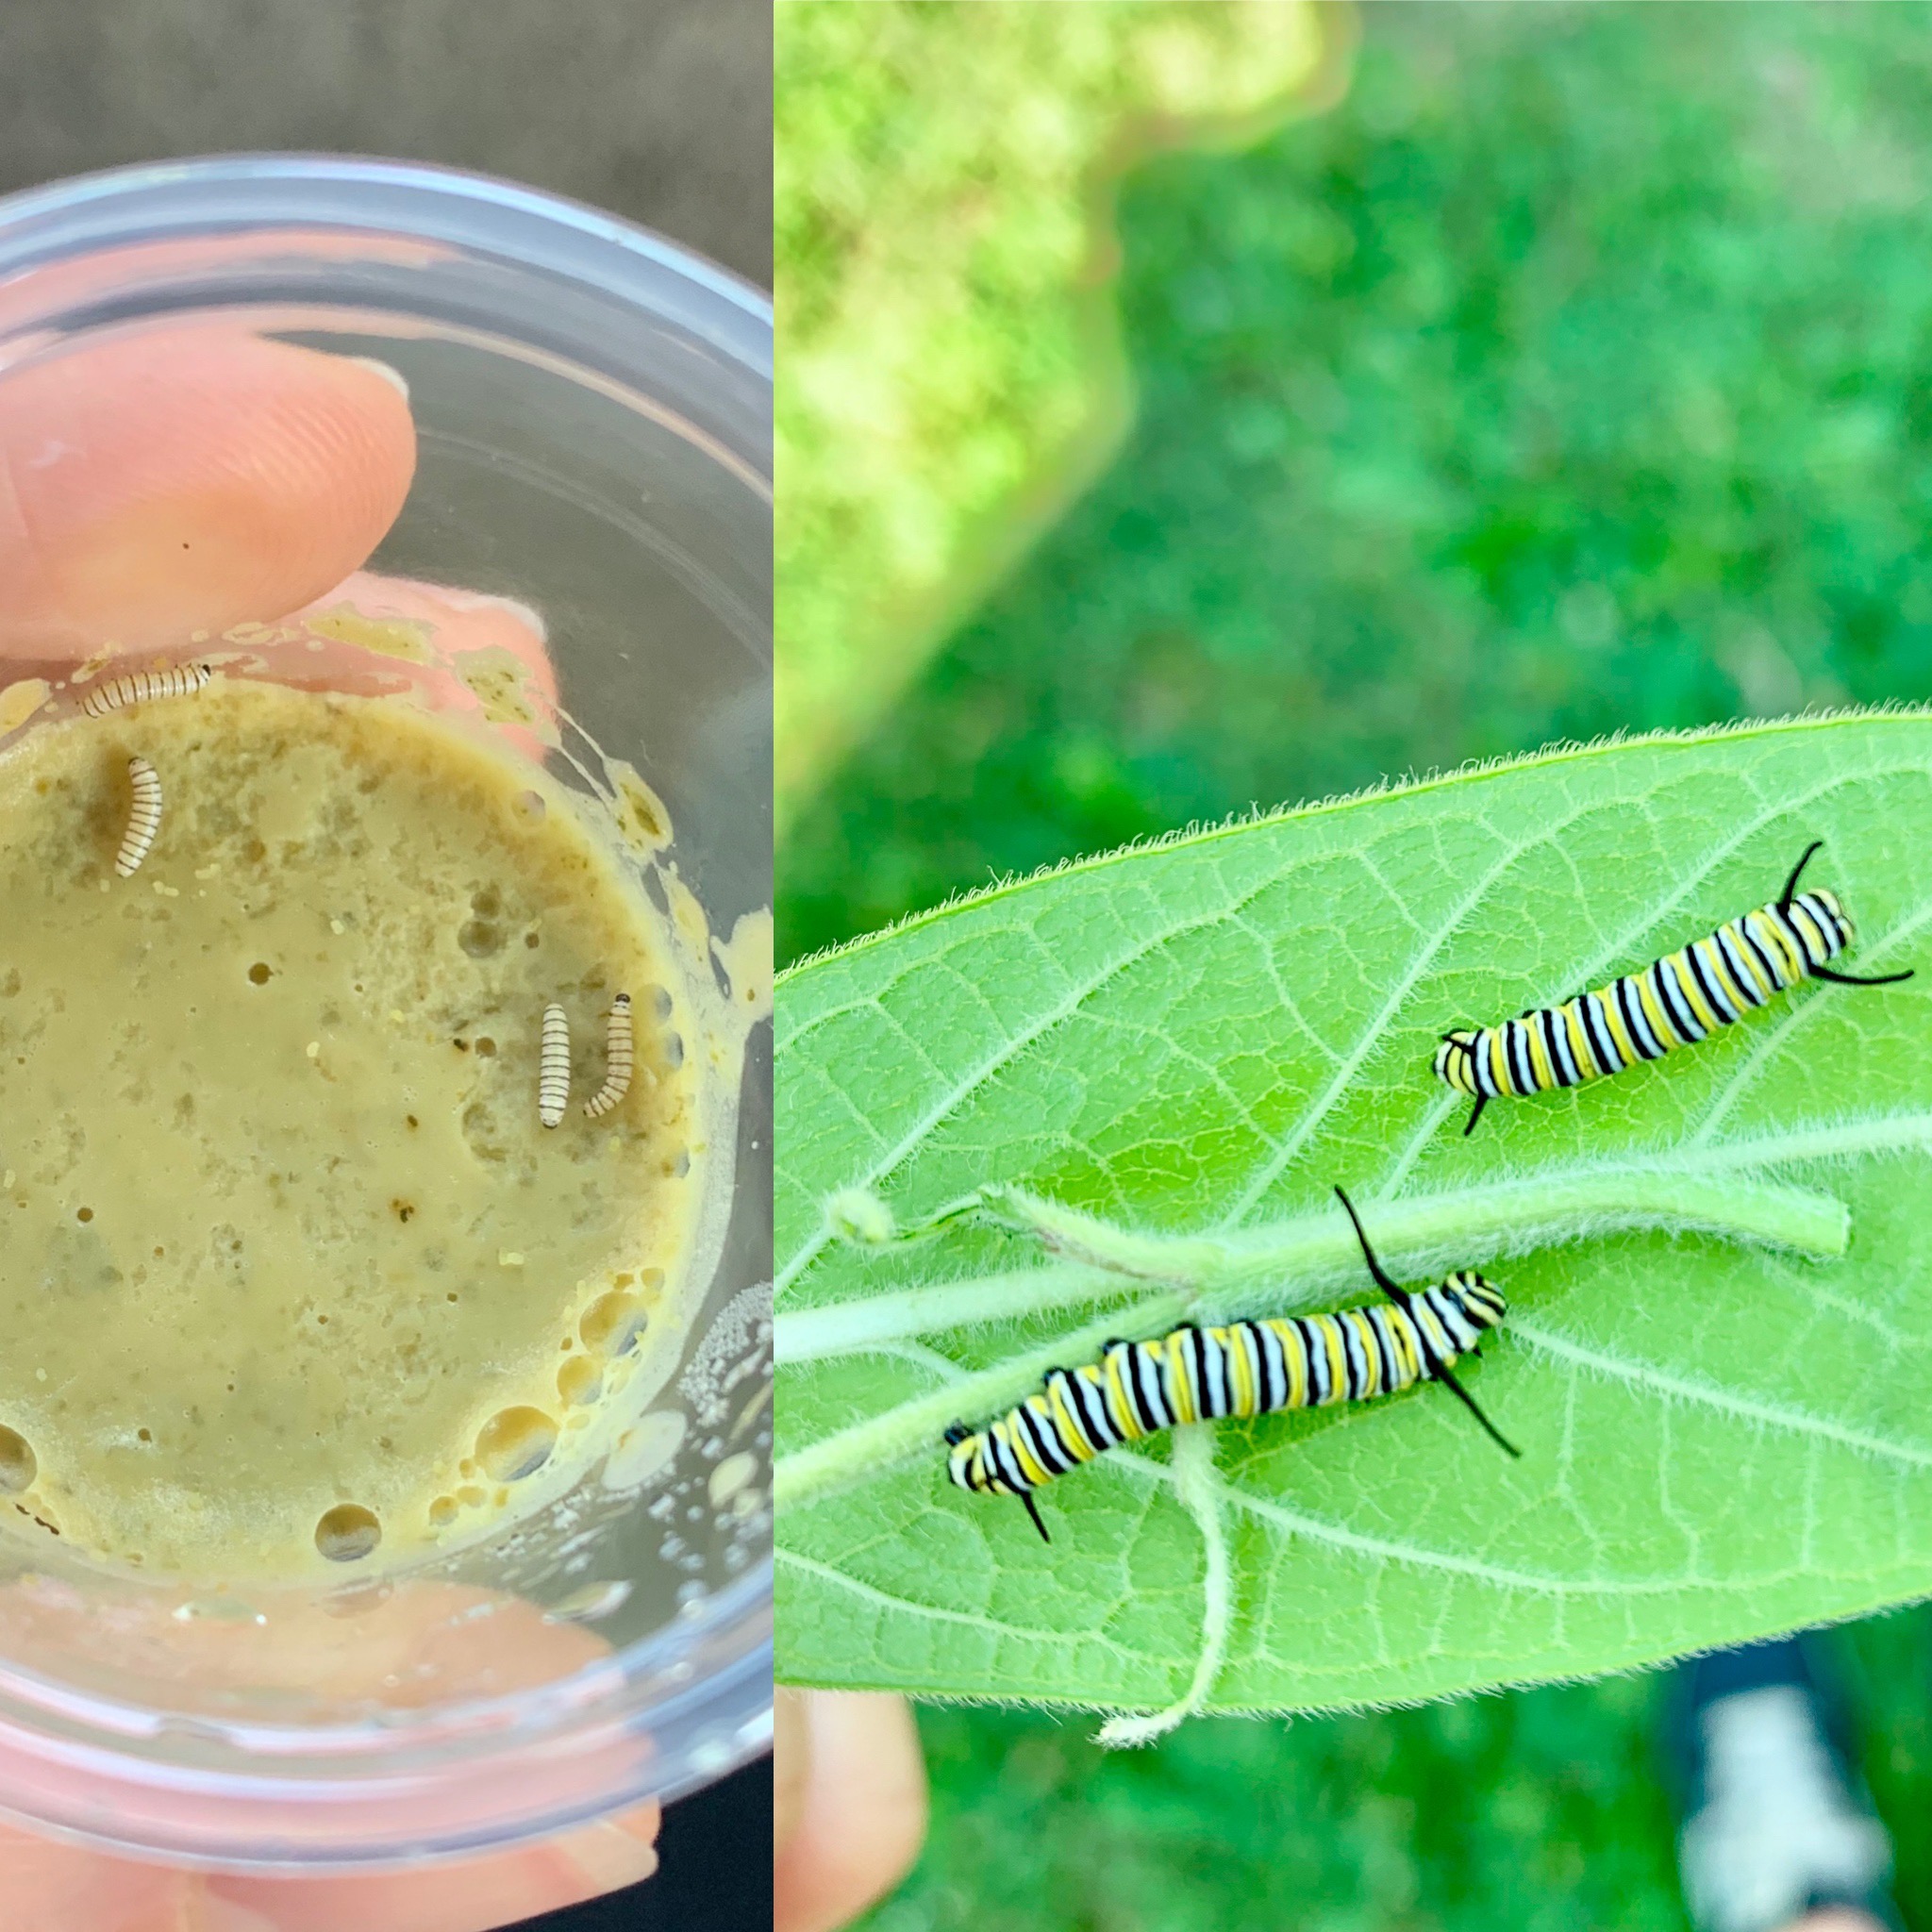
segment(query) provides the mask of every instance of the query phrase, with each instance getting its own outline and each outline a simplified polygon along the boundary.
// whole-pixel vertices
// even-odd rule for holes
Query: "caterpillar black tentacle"
[[[1373,1276],[1388,1303],[1293,1318],[1238,1322],[1223,1326],[1182,1325],[1153,1341],[1108,1342],[1098,1361],[1048,1373],[1040,1391],[979,1431],[958,1423],[946,1430],[949,1479],[969,1491],[1014,1496],[1024,1502],[1042,1539],[1048,1538],[1031,1491],[1105,1452],[1185,1422],[1259,1415],[1368,1399],[1430,1380],[1444,1382],[1511,1457],[1521,1453],[1499,1433],[1451,1372],[1454,1362],[1474,1350],[1484,1332],[1504,1321],[1507,1307],[1501,1291],[1473,1271],[1460,1271],[1420,1292],[1404,1290],[1384,1271],[1346,1194],[1337,1187]]]
[[[1855,929],[1836,896],[1824,888],[1799,891],[1802,874],[1823,841],[1813,841],[1794,866],[1779,897],[1636,972],[1552,1008],[1536,1008],[1499,1025],[1446,1032],[1434,1058],[1436,1075],[1475,1101],[1463,1131],[1471,1134],[1489,1100],[1579,1086],[1703,1040],[1810,977],[1841,985],[1880,986],[1909,980],[1912,971],[1866,977],[1840,973],[1829,964],[1855,942]]]

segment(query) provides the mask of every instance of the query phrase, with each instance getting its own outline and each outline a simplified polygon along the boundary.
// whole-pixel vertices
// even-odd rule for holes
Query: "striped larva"
[[[91,692],[82,702],[83,714],[96,719],[128,705],[165,698],[194,695],[212,680],[212,669],[208,663],[198,662],[156,672],[143,672],[116,678]]]
[[[129,819],[115,863],[116,874],[125,879],[138,871],[149,854],[159,829],[163,806],[162,787],[153,765],[139,756],[128,758],[128,769],[132,789],[132,802]]]
[[[569,1023],[563,1008],[554,1003],[546,1007],[542,1021],[539,1098],[539,1118],[544,1128],[556,1128],[561,1124],[567,1108],[571,1080],[571,1055]]]
[[[613,1000],[608,1022],[608,1067],[606,1083],[594,1096],[584,1103],[584,1113],[588,1119],[596,1120],[614,1110],[625,1097],[632,1080],[634,1068],[634,1047],[630,995],[620,991]]]

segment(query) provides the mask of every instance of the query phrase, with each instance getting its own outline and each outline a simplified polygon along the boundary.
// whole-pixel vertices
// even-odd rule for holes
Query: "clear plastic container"
[[[565,712],[588,722],[603,752],[633,764],[670,809],[676,867],[717,934],[771,905],[771,310],[763,296],[698,258],[610,217],[500,182],[416,167],[326,158],[249,156],[122,171],[0,200],[0,370],[183,315],[241,317],[252,329],[389,362],[408,378],[422,450],[413,493],[373,569],[519,599],[545,616]],[[717,1235],[686,1365],[656,1400],[649,1442],[632,1444],[622,1482],[598,1470],[545,1515],[394,1580],[239,1596],[108,1573],[12,1536],[0,1537],[0,1816],[123,1851],[236,1869],[334,1871],[503,1846],[708,1781],[767,1746],[771,1718],[771,1542],[768,1497],[771,1049],[767,1025],[748,1048],[735,1157],[708,1162]],[[595,1634],[567,1674],[530,1681],[528,1633],[536,1612]],[[414,1606],[407,1642],[395,1637],[401,1597]]]

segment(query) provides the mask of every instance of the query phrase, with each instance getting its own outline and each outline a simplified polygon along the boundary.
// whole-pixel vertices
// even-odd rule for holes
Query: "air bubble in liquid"
[[[14,1492],[25,1491],[34,1482],[38,1473],[38,1461],[34,1451],[25,1438],[11,1428],[0,1426],[0,1491]]]
[[[381,1524],[374,1512],[357,1504],[341,1504],[325,1512],[318,1523],[315,1534],[316,1547],[326,1559],[339,1562],[356,1561],[372,1554],[381,1541]]]
[[[614,1290],[596,1300],[581,1318],[578,1332],[586,1347],[608,1359],[628,1353],[646,1324],[647,1315],[643,1303],[636,1294]]]
[[[477,1463],[492,1480],[505,1484],[535,1474],[548,1459],[559,1436],[557,1423],[543,1411],[525,1405],[502,1409],[486,1423],[477,1435],[475,1451]]]
[[[592,1622],[612,1614],[627,1601],[634,1586],[625,1581],[607,1581],[588,1584],[572,1592],[545,1612],[546,1622]]]
[[[594,1402],[601,1391],[602,1375],[596,1364],[586,1357],[575,1356],[563,1363],[558,1372],[557,1384],[560,1397],[567,1405],[583,1406]]]

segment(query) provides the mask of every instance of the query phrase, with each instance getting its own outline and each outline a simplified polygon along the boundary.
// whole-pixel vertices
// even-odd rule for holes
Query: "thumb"
[[[73,661],[110,643],[139,653],[293,610],[365,562],[399,512],[413,476],[416,435],[400,381],[371,366],[213,325],[164,326],[32,362],[0,377],[0,658]]]
[[[897,1884],[916,1858],[926,1828],[927,1794],[917,1732],[904,1699],[886,1694],[818,1691],[801,1693],[779,1690],[776,1718],[777,1842],[774,1862],[774,1932],[834,1932]]]

